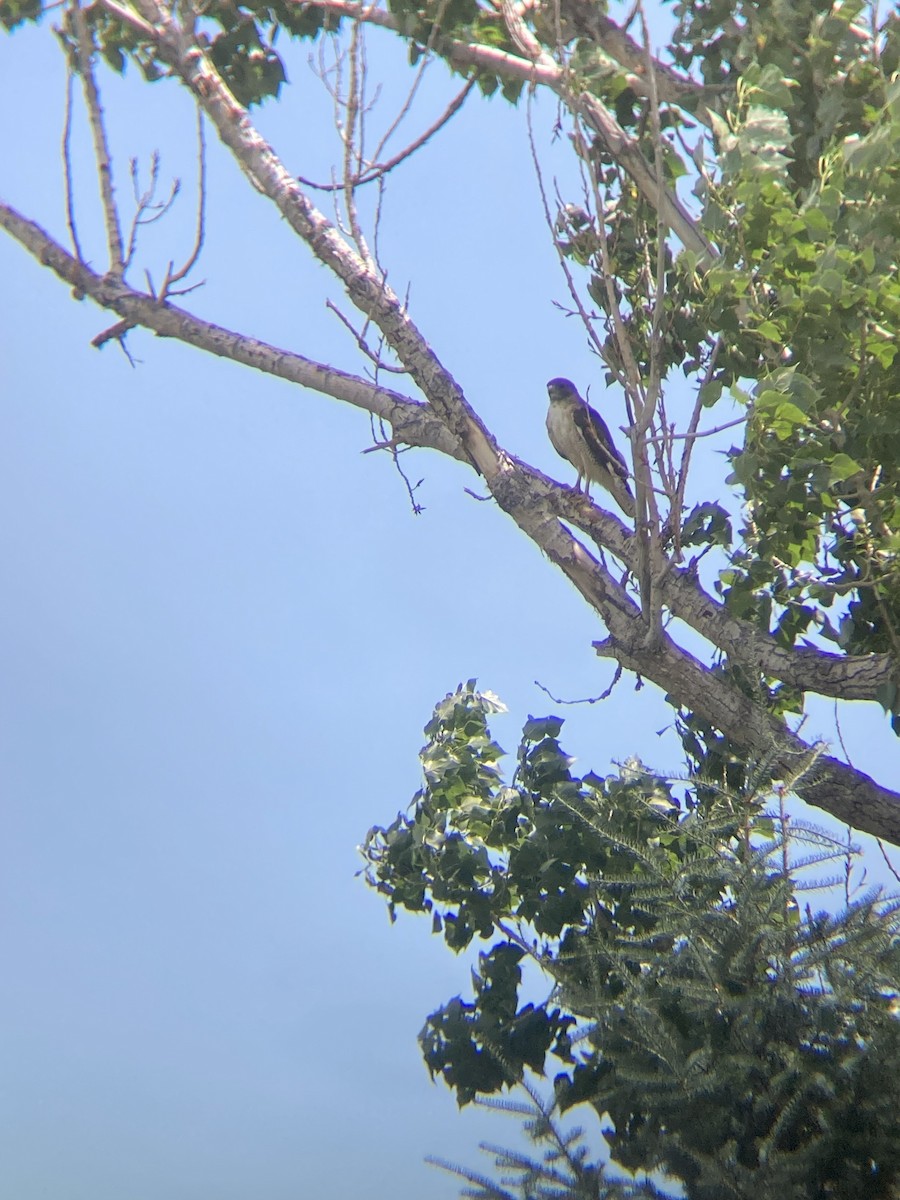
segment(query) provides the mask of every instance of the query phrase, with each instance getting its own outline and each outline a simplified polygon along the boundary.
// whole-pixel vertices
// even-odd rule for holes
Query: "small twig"
[[[205,218],[207,171],[206,160],[206,148],[202,109],[198,105],[197,110],[198,168],[198,195],[197,224],[194,245],[190,255],[181,268],[169,278],[167,291],[171,291],[171,285],[184,279],[197,263],[204,243],[205,235]],[[172,294],[185,294],[181,292]]]
[[[378,369],[389,373],[403,375],[408,373],[405,367],[384,363],[381,359],[368,345],[363,334],[357,331],[344,313],[329,299],[326,303],[326,308],[332,311],[351,334],[359,349],[375,364]]]
[[[852,760],[844,741],[839,716],[838,703],[838,699],[834,700],[834,720],[839,743],[849,766],[854,767]]]
[[[608,699],[615,687],[621,679],[623,672],[622,665],[617,662],[611,684],[599,696],[570,700],[560,698],[553,695],[548,688],[537,680],[534,680],[535,685],[547,694],[554,703],[564,705],[594,704]]]
[[[75,256],[79,263],[85,261],[78,236],[74,210],[73,176],[72,171],[71,152],[72,109],[74,74],[71,63],[67,63],[67,68],[64,128],[62,142],[62,153],[64,168],[66,208],[66,218]]]
[[[887,867],[896,880],[900,883],[900,875],[887,856],[882,839],[876,837],[876,842],[878,846]]]
[[[100,349],[109,341],[115,339],[121,340],[128,331],[135,326],[135,322],[125,319],[123,319],[99,334],[92,339],[90,344],[95,348]]]
[[[648,441],[660,441],[664,439],[668,441],[689,440],[696,440],[715,435],[729,429],[746,423],[749,418],[745,415],[701,431],[690,431],[683,433],[667,432],[663,435],[648,435]]]
[[[441,6],[430,29],[428,41],[407,94],[395,117],[377,144],[373,158],[376,162],[379,159],[387,144],[411,110],[416,95],[431,61],[429,56],[438,28],[438,24],[444,14],[448,0],[442,0]]]
[[[672,435],[686,440],[678,476],[675,495],[672,501],[671,517],[673,522],[672,535],[674,540],[676,557],[681,553],[680,531],[681,527],[681,515],[693,446],[698,437],[707,435],[698,433],[697,429],[702,409],[702,390],[712,377],[721,344],[721,338],[716,338],[703,380],[698,390],[686,435]],[[721,428],[728,428],[747,419],[744,417],[732,422],[725,423]]]
[[[140,191],[138,164],[135,158],[131,158],[130,169],[135,205],[135,210],[129,234],[127,251],[125,257],[125,268],[131,265],[137,246],[138,228],[145,223],[143,219],[145,213],[153,207],[159,178],[160,156],[156,150],[151,159],[150,180],[146,188]],[[171,197],[174,198],[174,189]]]
[[[530,152],[541,199],[546,224],[551,235],[572,301],[590,340],[598,354],[602,357],[603,353],[602,343],[593,328],[593,324],[585,309],[568,263],[559,244],[550,210],[535,141],[532,117],[532,98],[529,94],[527,112],[527,124]]]
[[[82,82],[93,140],[106,228],[110,263],[109,270],[112,275],[119,276],[124,275],[125,263],[121,230],[115,201],[111,161],[99,92],[93,70],[94,45],[82,10],[76,0],[69,11],[70,23],[77,45],[76,59]]]
[[[396,451],[398,454],[405,453],[412,448],[404,442],[402,438],[395,436],[382,441],[377,441],[372,445],[359,452],[363,455],[382,450]]]
[[[474,77],[465,86],[453,99],[438,119],[418,137],[406,147],[384,163],[376,163],[368,167],[353,180],[354,187],[360,187],[381,179],[427,144],[433,136],[439,132],[459,110],[476,84]],[[321,184],[297,175],[299,182],[316,190],[328,192],[344,190],[344,183]]]
[[[170,284],[166,287],[165,298],[167,300],[171,297],[180,297],[188,295],[195,291],[205,286],[207,281],[203,279],[193,284],[180,288],[172,288]]]

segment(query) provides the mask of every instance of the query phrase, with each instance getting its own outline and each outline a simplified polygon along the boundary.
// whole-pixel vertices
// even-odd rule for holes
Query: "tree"
[[[333,0],[266,6],[166,6],[156,0],[100,0],[67,9],[59,34],[73,76],[80,77],[93,133],[107,239],[108,268],[94,270],[79,240],[67,158],[71,250],[7,202],[0,206],[2,228],[59,278],[120,318],[95,341],[124,340],[137,325],[367,409],[386,429],[378,448],[430,447],[470,465],[495,501],[572,583],[607,626],[595,652],[663,688],[676,708],[689,751],[712,766],[734,757],[766,762],[773,776],[795,781],[803,799],[876,836],[900,839],[900,796],[868,775],[807,743],[789,725],[805,694],[877,702],[900,725],[897,682],[898,626],[896,475],[898,168],[897,18],[860,4],[703,6],[684,3],[666,60],[653,56],[643,15],[624,25],[576,0],[557,5],[394,4],[382,9]],[[438,126],[476,89],[517,102],[528,89],[556,95],[578,174],[577,194],[544,200],[574,310],[624,407],[636,501],[635,528],[504,451],[389,281],[372,232],[365,230],[359,193],[402,160],[365,157],[364,41],[369,25],[390,31],[407,43],[412,65],[437,56],[467,81]],[[141,196],[131,237],[123,236],[96,76],[98,55],[115,71],[135,63],[150,81],[166,77],[187,90],[244,175],[342,285],[359,314],[358,340],[373,370],[367,379],[204,321],[176,303],[202,244],[202,199],[195,252],[149,293],[130,284],[135,235],[155,201]],[[345,150],[336,189],[344,202],[344,230],[327,219],[256,126],[251,109],[281,92],[285,72],[275,44],[277,34],[309,40],[346,37],[346,84],[337,98]],[[694,446],[725,395],[740,398],[729,480],[744,503],[738,531],[715,495],[685,514],[683,503]],[[669,418],[665,394],[680,368],[693,387],[694,409],[683,425]],[[42,17],[41,5],[5,0],[0,15],[7,28]],[[383,385],[388,370],[409,378],[424,400]],[[429,128],[406,149],[410,155],[437,131]],[[680,633],[686,626],[703,641],[700,652]]]
[[[411,806],[388,827],[371,829],[365,848],[368,881],[397,909],[429,914],[451,950],[498,937],[478,958],[471,1002],[458,996],[430,1015],[419,1037],[428,1069],[455,1091],[461,1105],[520,1083],[534,1099],[536,1140],[551,1144],[545,1168],[513,1153],[499,1158],[526,1195],[581,1197],[661,1194],[651,1185],[624,1186],[554,1129],[554,1113],[588,1105],[609,1123],[604,1131],[613,1162],[633,1172],[661,1172],[693,1200],[782,1195],[876,1197],[896,1196],[900,1159],[896,1130],[900,1027],[896,1019],[899,935],[898,908],[874,893],[850,896],[836,916],[803,903],[811,869],[844,859],[846,881],[853,850],[786,814],[783,793],[770,813],[750,774],[734,793],[700,780],[674,785],[631,759],[614,777],[575,776],[559,742],[562,720],[529,718],[507,783],[487,720],[503,706],[468,683],[436,705],[421,758],[424,781]],[[548,1000],[522,1003],[522,962],[534,959],[552,985]],[[554,1071],[552,1102],[542,1101],[527,1080]],[[485,1198],[512,1194],[466,1171]]]
[[[654,57],[640,19],[616,21],[588,5],[394,5],[382,10],[333,0],[270,7],[98,2],[66,12],[60,37],[92,122],[109,265],[102,271],[75,212],[68,154],[61,173],[69,190],[69,249],[10,204],[0,205],[5,230],[73,289],[113,312],[118,320],[95,340],[133,346],[138,326],[331,395],[373,414],[382,424],[378,447],[400,464],[399,447],[431,447],[474,468],[497,503],[568,578],[608,628],[596,652],[663,688],[675,707],[688,752],[710,777],[738,792],[744,776],[776,779],[855,826],[898,840],[897,794],[790,731],[804,694],[875,701],[896,720],[896,427],[897,19],[862,6],[682,5],[671,50]],[[549,229],[576,314],[597,354],[626,431],[637,518],[632,526],[525,464],[501,448],[442,359],[439,335],[420,333],[366,222],[366,199],[478,91],[521,104],[535,91],[557,98],[572,166],[557,190],[543,177]],[[360,313],[354,329],[369,372],[365,378],[215,325],[181,306],[202,245],[203,204],[195,253],[146,292],[132,282],[138,265],[116,196],[97,80],[98,54],[115,70],[137,68],[191,95],[245,176],[343,286]],[[344,46],[344,91],[335,91],[345,148],[335,182],[344,220],[331,223],[260,132],[254,111],[282,88],[285,37]],[[403,41],[415,66],[438,57],[465,81],[445,112],[400,154],[365,154],[365,33],[371,27]],[[486,959],[481,996],[502,1000],[496,1032],[536,1065],[548,1025],[564,1055],[567,1009],[507,1013],[517,965],[508,949]],[[731,458],[733,494],[744,504],[737,533],[721,485],[689,512],[683,506],[700,437],[730,421],[729,394],[743,405]],[[820,1105],[821,1122],[865,1111],[873,1138],[880,1136],[892,1087],[876,1063],[864,1086],[840,1079],[834,1109]],[[621,1155],[653,1156],[701,1187],[705,1148],[688,1143],[679,1163],[651,1121],[620,1141]],[[842,933],[875,942],[881,914],[858,905],[843,924],[807,922],[800,932],[824,966]],[[884,1045],[884,1071],[896,1061],[881,995],[866,993],[863,1017],[839,1010],[846,1029]],[[747,896],[774,898],[778,914],[790,910],[783,878],[760,856],[742,861]],[[628,785],[569,779],[587,802],[615,796],[630,814]],[[828,1140],[813,1126],[793,1132],[817,1171]],[[39,5],[6,2],[0,12],[7,27],[42,17]],[[821,1005],[792,1010],[794,1043],[820,1022]],[[889,1174],[889,1148],[859,1141],[847,1158],[858,1166],[868,1152]],[[628,1075],[647,1064],[622,1061],[613,1104],[629,1113]],[[622,866],[634,850],[616,830],[602,832],[605,850]],[[672,418],[680,365],[694,403],[681,422]],[[696,833],[707,876],[720,889],[726,868]],[[156,211],[154,193],[138,189],[135,234]],[[462,900],[492,931],[494,918],[471,888]],[[679,976],[667,996],[675,1006],[698,1000]],[[596,998],[569,1003],[587,1020],[603,1021]],[[805,983],[786,951],[779,983]],[[784,1094],[775,1094],[768,1119],[791,1120]],[[874,1061],[850,1047],[848,1063],[864,1076]],[[593,848],[589,809],[577,829],[585,852]],[[446,928],[463,942],[471,932],[454,911]],[[391,371],[410,379],[417,392],[384,386]],[[488,1052],[479,1061],[503,1083],[507,1077]],[[459,1008],[459,1028],[483,1010]],[[465,882],[470,854],[456,841]],[[740,1150],[751,1159],[760,1148],[751,1137]],[[694,920],[724,914],[698,905]],[[449,1047],[436,1036],[433,1063]],[[666,1018],[648,1002],[648,1021]],[[537,161],[548,149],[536,135]]]

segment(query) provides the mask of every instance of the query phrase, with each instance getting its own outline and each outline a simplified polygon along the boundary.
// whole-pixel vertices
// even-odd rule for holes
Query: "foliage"
[[[480,1106],[520,1118],[526,1137],[542,1157],[484,1142],[479,1148],[492,1158],[496,1178],[437,1158],[427,1160],[465,1180],[470,1186],[461,1194],[477,1200],[633,1200],[668,1200],[668,1196],[648,1179],[638,1181],[613,1174],[603,1161],[591,1157],[589,1139],[581,1127],[564,1127],[552,1105],[545,1104],[534,1089],[525,1088],[526,1102],[507,1100],[481,1100]]]
[[[437,705],[421,755],[424,782],[408,813],[369,833],[364,847],[368,882],[396,909],[427,913],[453,951],[497,937],[478,957],[471,1000],[455,997],[428,1018],[420,1038],[428,1070],[454,1090],[461,1105],[551,1071],[559,1111],[586,1104],[610,1122],[605,1134],[613,1161],[628,1170],[661,1171],[697,1200],[774,1195],[887,1197],[900,1186],[900,1153],[895,1116],[900,1094],[900,1028],[895,1013],[900,965],[899,909],[873,893],[850,901],[835,915],[803,906],[806,872],[848,852],[814,829],[766,813],[749,770],[739,793],[694,778],[680,789],[631,761],[612,777],[576,776],[559,742],[562,720],[528,718],[510,784],[504,783],[487,720],[501,705],[468,683]],[[533,960],[553,984],[543,1003],[522,1002],[522,960]]]
[[[746,441],[733,449],[731,482],[741,490],[747,518],[738,538],[727,542],[731,561],[721,570],[717,588],[729,611],[770,631],[787,647],[816,634],[848,653],[900,653],[900,525],[896,407],[900,376],[896,331],[900,314],[900,79],[900,19],[892,13],[875,39],[863,26],[864,3],[843,4],[681,4],[671,56],[680,66],[698,65],[710,88],[713,145],[695,142],[702,227],[722,254],[699,281],[691,254],[666,255],[665,287],[668,298],[664,368],[703,373],[701,393],[708,408],[730,393],[748,406]],[[589,269],[588,292],[601,309],[611,313],[602,255],[604,239],[615,276],[615,303],[625,302],[642,372],[647,373],[654,316],[652,265],[658,252],[656,214],[625,177],[612,154],[592,150],[605,201],[602,236],[596,219],[578,209],[563,210],[560,221],[564,251]],[[691,169],[691,161],[668,139],[662,165],[671,184]],[[646,122],[647,104],[633,103],[615,109],[627,128]],[[879,695],[900,733],[900,692],[891,684]],[[682,146],[686,116],[667,110]],[[776,691],[768,700],[773,711],[784,711],[785,695]],[[619,351],[614,336],[607,341],[607,359],[616,363]],[[753,694],[765,696],[767,680],[752,682]]]

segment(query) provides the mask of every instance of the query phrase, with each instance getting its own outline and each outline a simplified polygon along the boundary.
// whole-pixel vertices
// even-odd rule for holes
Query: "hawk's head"
[[[579,395],[575,386],[570,380],[562,377],[556,377],[548,382],[547,386],[549,397],[551,401],[562,401],[572,399],[580,399]]]

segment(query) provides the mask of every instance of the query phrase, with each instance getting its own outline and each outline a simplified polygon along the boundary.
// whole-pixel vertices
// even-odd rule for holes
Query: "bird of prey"
[[[625,461],[613,442],[607,425],[596,411],[579,394],[572,382],[564,378],[553,378],[547,385],[550,402],[546,424],[550,440],[556,451],[577,469],[576,489],[581,491],[581,480],[585,480],[585,495],[589,494],[589,486],[593,481],[610,492],[621,509],[632,518],[635,514],[634,499],[628,481],[628,473]]]

